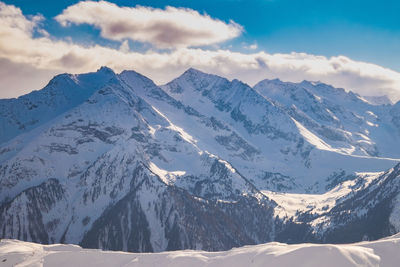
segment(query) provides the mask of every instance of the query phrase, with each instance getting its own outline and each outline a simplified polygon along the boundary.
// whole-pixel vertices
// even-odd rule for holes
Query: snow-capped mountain
[[[39,91],[35,91],[26,95],[20,97],[16,99],[0,99],[0,143],[7,141],[20,134],[28,131],[50,120],[87,100],[94,92],[104,86],[104,84],[110,80],[113,75],[112,69],[104,67],[95,73],[82,74],[78,75],[62,74],[55,77],[50,81],[46,87]]]
[[[273,204],[227,162],[212,154],[199,148],[192,137],[140,97],[113,74],[107,82],[83,103],[62,114],[49,123],[33,130],[34,134],[26,133],[15,138],[2,146],[1,179],[0,194],[2,198],[0,229],[3,237],[12,237],[46,243],[60,242],[81,243],[86,246],[135,251],[158,251],[185,248],[200,248],[208,250],[224,249],[244,244],[271,241]],[[135,89],[142,93],[160,88],[136,73]],[[248,216],[243,220],[241,211],[248,208]]]
[[[397,163],[400,118],[396,112],[398,105],[373,106],[355,94],[325,85],[306,82],[294,84],[265,80],[253,88],[237,80],[230,81],[221,77],[190,69],[166,85],[159,87],[149,79],[131,70],[116,74],[110,69],[104,67],[94,73],[75,75],[65,74],[54,77],[45,88],[15,99],[0,100],[1,121],[0,146],[0,237],[47,243],[75,243],[86,247],[130,251],[158,251],[184,249],[225,250],[233,247],[276,240],[287,242],[318,241],[358,241],[362,238],[378,238],[399,230],[396,203],[399,191],[397,167],[390,169]],[[353,236],[334,239],[329,236],[352,225],[379,210],[376,205],[383,205],[387,212],[383,217],[375,216],[385,225],[374,235],[368,227]],[[294,213],[290,210],[290,192],[299,194],[311,191],[321,193],[319,199],[328,203],[323,207],[309,203]],[[385,174],[361,174],[391,169]],[[351,201],[363,202],[359,206],[350,205]],[[354,211],[356,216],[343,216]]]
[[[355,94],[323,84],[313,85],[309,81],[299,84],[283,83],[277,80],[271,82],[275,86],[268,86],[267,81],[261,82],[252,88],[236,80],[231,81],[215,75],[206,74],[190,68],[184,74],[162,87],[170,95],[201,115],[224,123],[225,128],[214,134],[210,128],[206,134],[203,125],[198,126],[192,121],[171,115],[173,119],[200,142],[205,140],[210,143],[206,149],[225,158],[261,189],[300,192],[324,192],[331,179],[343,171],[350,177],[356,171],[368,172],[379,171],[392,167],[400,156],[399,151],[393,144],[398,144],[400,135],[392,123],[391,106],[381,108],[369,105]],[[245,156],[241,153],[247,150],[254,151],[253,157]],[[320,91],[321,97],[309,92],[315,87]],[[175,112],[169,107],[165,107],[162,112]],[[355,107],[355,110],[347,110],[346,106]],[[295,100],[290,99],[290,95],[295,95]],[[331,99],[325,103],[324,98]],[[378,141],[380,150],[376,149]],[[336,116],[330,109],[336,111]],[[380,117],[374,114],[379,112]]]
[[[274,101],[283,107],[291,117],[313,134],[320,143],[318,145],[323,149],[333,149],[340,153],[352,155],[399,158],[399,150],[392,144],[399,143],[399,137],[398,130],[392,122],[393,117],[390,114],[393,107],[390,105],[373,105],[358,95],[353,93],[324,84],[304,81],[298,84],[294,83],[282,82],[279,80],[265,80],[258,83],[254,88],[262,95]]]

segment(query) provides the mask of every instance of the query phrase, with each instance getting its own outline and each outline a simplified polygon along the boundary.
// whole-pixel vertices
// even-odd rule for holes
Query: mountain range
[[[278,80],[264,80],[252,87],[238,80],[230,80],[190,68],[177,78],[161,86],[135,71],[124,71],[118,74],[104,66],[96,72],[84,74],[63,74],[56,76],[42,89],[14,99],[0,99],[0,237],[43,243],[73,243],[88,248],[142,252],[189,249],[216,251],[246,245],[277,241],[289,243],[311,242],[322,243],[338,243],[377,239],[400,231],[400,102],[393,104],[383,98],[365,97],[318,82],[289,83]]]

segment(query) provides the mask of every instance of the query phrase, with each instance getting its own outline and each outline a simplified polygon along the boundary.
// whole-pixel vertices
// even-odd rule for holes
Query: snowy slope
[[[327,146],[347,154],[356,155],[399,158],[398,148],[392,145],[399,143],[399,134],[393,124],[391,115],[392,105],[377,105],[371,104],[363,98],[356,94],[321,83],[304,81],[300,83],[283,82],[279,80],[265,80],[258,83],[254,88],[261,94],[282,106],[291,117],[300,123],[309,131],[322,140]]]
[[[318,266],[344,266],[373,266],[388,267],[397,266],[400,260],[400,237],[396,235],[378,241],[357,243],[345,245],[327,245],[307,244],[289,245],[282,243],[268,243],[260,245],[242,247],[222,252],[214,252],[194,251],[190,250],[147,254],[141,254],[117,252],[108,252],[97,250],[83,249],[79,246],[69,245],[42,245],[14,240],[2,240],[0,244],[0,266],[64,266],[155,266],[193,266],[264,266],[303,266],[307,267]]]
[[[323,194],[296,194],[280,193],[268,191],[262,191],[267,196],[279,205],[275,208],[275,215],[288,222],[294,222],[308,227],[303,227],[302,238],[310,241],[342,243],[345,242],[353,242],[357,240],[373,240],[399,232],[400,228],[399,195],[400,197],[400,166],[399,164],[385,172],[375,173],[358,173],[352,180],[344,181],[329,191]],[[291,239],[299,238],[296,234],[292,233]]]
[[[375,145],[365,134],[366,129],[360,129],[358,115],[346,111],[340,118],[357,130],[351,132],[343,128],[339,119],[324,106],[324,102],[320,103],[315,95],[310,93],[303,85],[298,91],[296,85],[276,81],[280,86],[275,86],[275,94],[266,94],[259,90],[261,85],[256,86],[255,90],[237,80],[230,81],[218,76],[204,73],[194,69],[189,69],[179,77],[162,87],[170,96],[195,112],[196,116],[184,116],[170,105],[163,105],[148,96],[147,101],[160,108],[175,124],[179,125],[198,140],[199,144],[209,151],[222,156],[234,165],[243,174],[251,179],[259,188],[287,192],[324,192],[326,185],[326,179],[344,170],[349,177],[357,171],[367,172],[384,170],[391,167],[397,162],[399,137],[391,122],[387,123],[392,131],[379,132],[382,147],[390,147],[391,153],[379,155],[375,154]],[[324,95],[335,95],[337,103],[334,110],[342,110],[341,105],[354,106],[354,101],[360,105],[359,109],[370,108],[363,100],[325,85],[318,85]],[[316,118],[320,118],[317,123],[311,118],[303,119],[304,115],[296,116],[290,111],[293,103],[285,98],[286,87],[304,107],[310,109]],[[201,121],[212,120],[220,127],[208,127]],[[245,157],[242,151],[246,151]]]
[[[78,75],[68,74],[63,74],[55,76],[42,90],[32,92],[28,94],[15,99],[0,99],[0,144],[20,134],[28,131],[52,119],[87,100],[92,94],[107,82],[116,76],[110,68],[103,67],[96,72]]]

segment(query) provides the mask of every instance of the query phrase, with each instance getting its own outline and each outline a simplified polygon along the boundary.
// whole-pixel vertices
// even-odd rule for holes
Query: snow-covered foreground
[[[177,266],[188,266],[192,267],[201,266],[305,266],[309,267],[316,266],[397,266],[400,261],[400,233],[393,236],[376,241],[342,245],[318,244],[305,244],[289,245],[275,242],[259,245],[236,248],[228,251],[218,252],[190,251],[192,250],[157,253],[137,253],[113,252],[89,249],[84,249],[75,245],[43,245],[15,240],[2,240],[0,244],[0,266],[55,266],[59,267],[68,266],[162,266]]]

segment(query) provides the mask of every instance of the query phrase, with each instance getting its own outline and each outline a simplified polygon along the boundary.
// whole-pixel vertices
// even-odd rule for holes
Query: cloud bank
[[[231,20],[228,25],[220,20],[214,19],[207,15],[203,15],[194,10],[182,8],[168,7],[164,10],[160,9],[139,6],[135,7],[119,7],[115,4],[103,1],[98,2],[88,1],[80,2],[65,9],[56,19],[61,25],[66,26],[70,24],[88,24],[93,25],[101,30],[101,35],[106,38],[116,40],[130,39],[136,41],[147,42],[161,48],[171,48],[209,45],[222,42],[236,37],[240,35],[242,31],[242,27]]]
[[[149,77],[159,84],[166,83],[177,76],[189,67],[194,67],[204,71],[221,75],[231,79],[237,78],[251,85],[265,78],[280,78],[281,80],[297,82],[304,80],[317,80],[354,91],[362,95],[388,95],[393,100],[400,100],[400,73],[371,63],[356,61],[344,56],[329,57],[319,56],[302,53],[278,54],[272,54],[264,52],[243,53],[220,49],[207,49],[176,46],[175,49],[165,51],[149,50],[145,52],[139,52],[131,51],[126,40],[122,41],[120,49],[97,45],[85,46],[71,41],[59,40],[49,35],[40,27],[40,22],[43,18],[39,16],[27,17],[17,7],[0,2],[0,75],[1,79],[0,92],[0,98],[14,97],[43,87],[54,74],[65,72],[79,73],[93,71],[104,65],[111,67],[117,72],[127,69],[133,69]],[[111,5],[115,9],[126,9]],[[100,2],[101,5],[109,5],[105,2]]]

